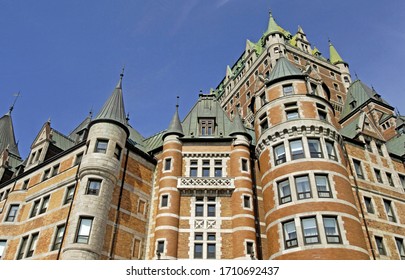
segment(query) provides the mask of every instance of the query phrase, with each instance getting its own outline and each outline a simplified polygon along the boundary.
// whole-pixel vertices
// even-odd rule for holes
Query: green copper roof
[[[345,63],[344,61],[339,54],[335,48],[329,40],[330,61],[333,64],[341,63]]]
[[[234,118],[232,128],[229,134],[230,136],[239,135],[244,135],[251,139],[251,136],[247,131],[245,127],[239,114],[237,112]]]
[[[163,138],[168,135],[171,134],[177,135],[181,137],[184,136],[183,130],[182,127],[178,113],[178,108],[176,105],[176,110],[172,118],[168,128],[162,136]]]
[[[229,65],[227,65],[227,67],[226,76],[230,78],[233,77],[233,73]]]
[[[274,68],[271,72],[268,78],[269,80],[268,84],[269,83],[273,83],[277,81],[282,79],[292,77],[303,76],[305,75],[286,58],[284,57],[280,57],[277,62]]]
[[[269,20],[267,29],[263,37],[265,37],[268,35],[276,33],[279,33],[288,38],[292,37],[291,36],[291,33],[279,26],[276,22],[272,15],[272,13],[270,13],[269,16]]]
[[[342,110],[341,116],[340,118],[342,119],[360,107],[365,103],[370,100],[374,100],[388,105],[388,103],[381,98],[379,94],[372,89],[367,86],[359,80],[355,80],[349,87],[346,100]]]
[[[193,138],[204,137],[214,138],[223,137],[227,137],[231,131],[233,126],[225,111],[222,108],[217,100],[214,95],[205,95],[201,94],[197,102],[185,118],[182,124],[183,129],[185,137],[189,137]],[[210,119],[214,120],[215,126],[212,136],[201,136],[201,133],[199,123],[201,119]]]
[[[15,136],[10,112],[9,112],[0,118],[0,153],[5,150],[4,149],[8,148],[9,152],[19,157],[21,157],[20,156],[17,145],[15,140]]]
[[[95,119],[96,120],[105,119],[109,120],[113,120],[125,125],[127,124],[126,116],[124,106],[122,90],[122,80],[123,74],[121,74],[120,79],[117,85],[109,99],[108,99],[99,113]]]
[[[340,134],[345,137],[352,139],[353,139],[357,136],[358,132],[357,130],[359,127],[360,115],[359,115],[349,123],[344,126],[340,131]]]
[[[397,136],[392,138],[387,142],[386,143],[387,148],[389,153],[399,156],[401,156],[401,157],[405,155],[405,134],[401,134]]]
[[[313,50],[312,49],[312,54],[315,55],[320,56],[321,54],[321,53],[317,47],[315,46]]]
[[[291,39],[289,42],[290,42],[290,45],[295,46],[297,46],[297,41],[296,43],[297,38],[297,34],[295,34]]]

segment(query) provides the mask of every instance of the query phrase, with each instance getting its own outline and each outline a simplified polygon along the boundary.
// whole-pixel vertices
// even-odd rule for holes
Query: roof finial
[[[14,101],[12,105],[9,109],[9,111],[10,115],[13,110],[17,100],[20,95],[20,91],[18,92],[13,94],[14,97],[15,95],[15,97]]]
[[[357,74],[357,72],[355,72],[356,81],[357,80],[359,80],[359,78]]]
[[[124,77],[125,65],[123,65],[122,70],[120,76],[122,80],[123,75]]]
[[[176,109],[178,109],[179,105],[179,98],[181,97],[177,96],[176,99]]]

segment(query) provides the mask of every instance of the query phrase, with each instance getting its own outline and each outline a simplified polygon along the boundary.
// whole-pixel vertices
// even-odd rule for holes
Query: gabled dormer
[[[301,26],[298,26],[298,30],[295,37],[296,37],[295,42],[296,40],[296,46],[303,51],[308,53],[312,53],[311,45],[309,41],[307,39],[306,35]]]

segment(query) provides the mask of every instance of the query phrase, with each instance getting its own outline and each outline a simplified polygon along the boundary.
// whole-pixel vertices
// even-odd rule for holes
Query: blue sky
[[[328,38],[330,38],[342,57],[349,63],[353,79],[355,72],[362,81],[372,87],[405,115],[405,77],[404,73],[405,57],[405,2],[401,0],[386,1],[346,0],[341,1],[301,0],[284,1],[244,0],[160,0],[153,1],[129,0],[76,0],[64,1],[48,0],[26,1],[16,0],[10,1],[0,0],[0,115],[6,113],[14,100],[13,94],[20,91],[21,95],[12,114],[16,136],[22,156],[26,157],[33,140],[44,123],[50,118],[52,127],[66,135],[87,116],[89,111],[98,112],[115,87],[122,67],[126,66],[123,87],[126,110],[130,116],[130,124],[145,136],[149,136],[167,127],[175,108],[176,96],[180,96],[180,115],[182,119],[197,99],[199,91],[208,92],[210,88],[215,88],[225,75],[227,64],[232,65],[244,51],[246,40],[257,41],[267,27],[269,8],[279,25],[293,33],[297,31],[298,25],[302,26],[310,42],[328,57]]]

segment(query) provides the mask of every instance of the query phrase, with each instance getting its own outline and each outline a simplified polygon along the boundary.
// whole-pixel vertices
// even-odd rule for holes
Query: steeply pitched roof
[[[232,128],[229,134],[231,136],[238,135],[242,135],[246,136],[251,139],[252,138],[250,134],[247,131],[245,127],[239,114],[237,112],[234,118]]]
[[[211,138],[220,137],[227,137],[231,131],[232,127],[232,123],[228,117],[225,112],[221,107],[214,95],[210,94],[208,95],[200,94],[199,98],[197,102],[188,114],[182,123],[182,125],[185,137],[191,137],[195,138],[200,137],[199,122],[200,118],[215,118],[215,125],[214,134],[210,136]]]
[[[122,82],[123,74],[121,74],[120,79],[118,83],[113,92],[102,108],[98,115],[96,116],[95,120],[105,119],[108,120],[113,120],[125,125],[127,124],[127,121],[124,106],[122,90]]]
[[[357,116],[357,117],[353,119],[350,123],[347,124],[339,131],[342,136],[347,138],[354,139],[357,135],[359,133],[360,123],[360,115]]]
[[[333,64],[342,63],[346,63],[341,57],[334,46],[333,45],[329,40],[330,61]]]
[[[267,29],[264,34],[264,37],[271,34],[278,33],[279,33],[286,37],[291,37],[291,33],[284,29],[278,25],[273,17],[271,11],[269,14],[269,20]]]
[[[174,134],[180,136],[184,136],[183,130],[182,127],[178,113],[178,108],[176,105],[176,110],[172,118],[168,128],[165,132],[162,137],[164,137],[170,134]]]
[[[401,156],[401,157],[405,155],[405,134],[401,134],[397,136],[392,138],[387,142],[386,143],[387,148],[389,153],[399,156]]]
[[[11,153],[19,157],[20,157],[20,155],[17,144],[16,144],[14,131],[10,112],[9,112],[0,118],[0,153],[5,150],[4,149],[8,148],[9,153]]]
[[[274,68],[271,72],[268,78],[268,83],[274,83],[285,78],[290,77],[288,78],[297,77],[301,77],[305,75],[286,58],[284,57],[280,57],[277,62]]]
[[[348,116],[352,112],[359,108],[364,104],[370,100],[373,100],[391,107],[386,101],[382,99],[378,93],[373,89],[370,88],[359,80],[355,80],[350,86],[348,90],[347,97],[344,105],[342,111],[340,118],[341,120]]]

